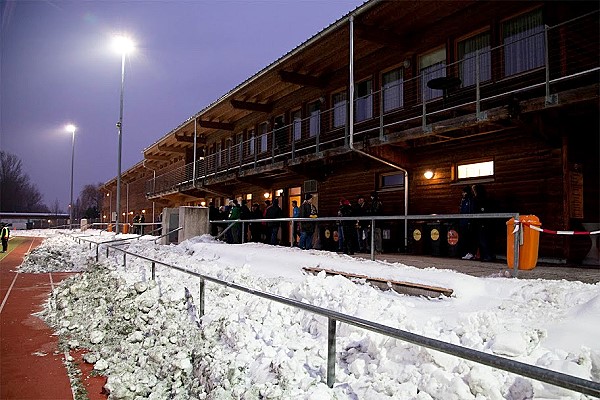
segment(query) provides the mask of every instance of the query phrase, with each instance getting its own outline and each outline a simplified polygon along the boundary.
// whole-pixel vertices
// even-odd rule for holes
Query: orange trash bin
[[[108,224],[107,230],[108,232],[112,232],[113,230],[112,224]]]
[[[522,234],[522,243],[519,249],[519,270],[532,270],[537,264],[539,245],[539,232],[523,224],[526,223],[540,228],[541,223],[538,217],[534,215],[523,215],[518,217],[521,224]],[[512,269],[514,266],[514,219],[511,219],[506,222],[507,228],[507,259],[508,267]]]
[[[123,234],[127,234],[129,230],[129,224],[125,223],[122,226],[122,232]]]

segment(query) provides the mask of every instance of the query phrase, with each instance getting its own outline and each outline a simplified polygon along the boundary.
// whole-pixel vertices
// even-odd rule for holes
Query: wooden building
[[[351,199],[377,191],[386,215],[457,213],[463,186],[483,183],[498,212],[515,212],[538,215],[544,227],[557,230],[580,229],[600,221],[599,102],[599,2],[576,1],[371,1],[362,5],[254,75],[144,149],[144,161],[123,175],[131,176],[129,198],[136,197],[135,207],[157,205],[155,213],[166,206],[207,204],[210,200],[219,205],[234,197],[262,204],[265,198],[280,197],[283,211],[289,213],[291,200],[300,200],[305,193],[312,193],[321,216],[336,216],[340,197]],[[590,248],[590,236],[541,235],[540,257],[562,261],[580,259]],[[390,222],[384,250],[404,251],[404,231]],[[505,226],[499,221],[496,253],[505,253]],[[114,196],[114,179],[104,186]]]

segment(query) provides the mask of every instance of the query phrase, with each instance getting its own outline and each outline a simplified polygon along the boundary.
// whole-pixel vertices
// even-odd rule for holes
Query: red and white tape
[[[540,232],[559,235],[595,235],[600,234],[600,230],[588,232],[586,231],[559,231],[546,229],[538,227],[527,222],[520,222],[523,224],[530,227],[530,228],[539,232]]]

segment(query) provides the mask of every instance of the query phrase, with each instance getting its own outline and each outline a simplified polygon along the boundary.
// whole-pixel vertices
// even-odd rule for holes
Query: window
[[[298,142],[301,138],[302,126],[301,113],[300,109],[296,111],[292,112],[291,116],[293,123],[292,129],[293,131],[293,140]]]
[[[383,107],[384,112],[386,112],[403,107],[403,69],[398,68],[394,70],[387,72],[382,75]]]
[[[259,127],[259,144],[258,153],[266,152],[267,150],[268,136],[267,132],[268,126],[266,122],[262,123]]]
[[[286,131],[284,115],[281,115],[274,118],[274,128],[275,144],[276,148],[280,150],[281,152],[287,143]]]
[[[442,96],[443,92],[442,90],[430,89],[426,83],[435,78],[446,76],[446,48],[441,48],[441,49],[431,52],[420,57],[419,64],[421,77],[422,95],[425,101],[427,101]]]
[[[308,104],[309,124],[309,137],[313,137],[317,136],[320,132],[320,100],[312,103]]]
[[[236,160],[241,160],[243,155],[242,151],[243,145],[243,133],[238,133],[236,136],[235,156]]]
[[[346,125],[347,113],[346,108],[347,110],[347,105],[346,101],[347,97],[345,92],[339,92],[341,93],[334,94],[332,99],[333,107],[333,127],[335,128],[342,127]]]
[[[518,17],[501,24],[504,44],[504,59],[505,77],[543,66],[545,65],[545,44],[543,18],[541,9]]]
[[[233,139],[229,138],[225,140],[224,161],[229,165],[232,161],[232,155]]]
[[[249,136],[248,143],[248,155],[254,155],[255,151],[255,134],[254,129],[250,129],[248,132],[248,138]]]
[[[222,145],[219,141],[219,143],[216,143],[216,149],[215,147],[216,155],[216,160],[217,166],[221,166],[223,164],[224,160],[223,153],[221,150]]]
[[[380,177],[380,185],[379,185],[381,189],[392,188],[400,188],[404,187],[404,172],[400,172],[396,173],[381,174]]]
[[[373,113],[372,90],[372,80],[368,80],[359,83],[356,85],[355,102],[356,111],[355,112],[355,122],[360,122],[372,118]]]
[[[459,62],[459,77],[462,83],[462,87],[471,86],[477,84],[476,69],[476,54],[479,50],[479,82],[484,82],[491,79],[491,64],[490,41],[490,36],[489,31],[458,42],[457,49]]]
[[[494,161],[485,161],[483,162],[474,163],[468,164],[458,164],[457,167],[457,176],[456,174],[458,180],[490,176],[494,176]]]

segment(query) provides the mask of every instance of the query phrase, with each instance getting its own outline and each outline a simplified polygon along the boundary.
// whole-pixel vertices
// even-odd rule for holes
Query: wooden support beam
[[[273,110],[273,105],[269,103],[258,103],[236,100],[231,100],[230,102],[233,108],[260,112],[269,113]]]
[[[144,157],[146,160],[159,161],[170,161],[170,157],[166,156],[157,155],[151,154],[145,154]]]
[[[180,148],[172,146],[158,145],[158,150],[161,151],[165,152],[174,153],[185,154],[187,150],[185,149],[187,148]]]
[[[189,143],[193,143],[194,139],[192,134],[192,136],[180,135],[175,135],[175,140],[178,142]],[[206,144],[206,137],[203,135],[198,135],[196,142],[198,145],[202,145]]]
[[[215,121],[202,120],[198,120],[198,123],[200,127],[212,129],[218,129],[222,130],[233,131],[235,128],[235,124],[231,123]]]
[[[326,87],[329,80],[329,75],[314,76],[290,71],[280,70],[279,75],[282,82],[293,83],[302,86],[309,86],[313,87],[322,88]]]

